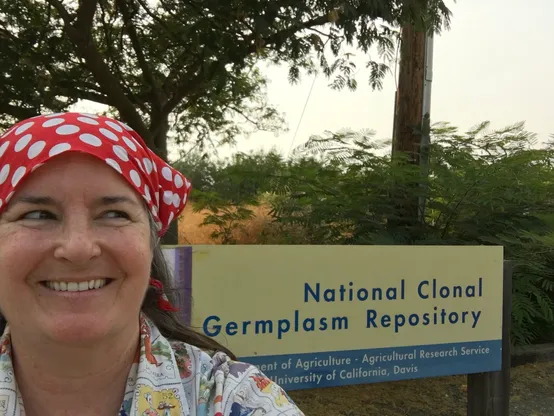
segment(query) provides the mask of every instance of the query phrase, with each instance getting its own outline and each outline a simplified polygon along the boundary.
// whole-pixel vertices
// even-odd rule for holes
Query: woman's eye
[[[56,218],[55,215],[47,211],[39,210],[35,211],[32,211],[25,214],[21,217],[21,219],[28,220],[51,220]]]
[[[126,213],[122,211],[109,211],[104,214],[104,217],[118,219],[129,219],[129,215]]]

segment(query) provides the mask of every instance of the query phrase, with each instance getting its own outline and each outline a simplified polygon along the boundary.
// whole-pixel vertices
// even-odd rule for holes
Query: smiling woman
[[[271,415],[303,415],[283,390],[276,386],[255,367],[236,361],[232,353],[212,339],[185,326],[179,321],[165,288],[171,280],[159,243],[173,219],[178,217],[187,202],[191,186],[188,180],[152,152],[135,132],[123,123],[101,116],[71,113],[37,117],[18,123],[0,138],[0,309],[3,321],[0,354],[0,395],[5,396],[6,414],[36,416],[67,414],[92,415],[156,415],[160,414],[206,416],[258,414]]]

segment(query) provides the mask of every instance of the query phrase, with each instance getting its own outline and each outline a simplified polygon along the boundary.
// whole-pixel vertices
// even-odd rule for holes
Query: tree
[[[373,46],[378,46],[379,58],[368,62],[371,72],[369,81],[374,88],[379,88],[388,68],[384,58],[393,56],[395,28],[405,22],[424,22],[436,31],[448,25],[450,13],[442,0],[432,0],[425,6],[423,0],[365,0],[354,2],[330,0],[159,0],[0,0],[0,113],[4,114],[4,123],[34,115],[45,110],[62,110],[82,99],[107,105],[140,134],[157,153],[167,159],[168,134],[171,130],[179,141],[195,139],[202,144],[214,134],[223,134],[224,139],[230,140],[242,131],[232,116],[239,116],[256,128],[276,128],[279,124],[278,113],[264,100],[264,79],[255,67],[260,58],[277,64],[288,63],[291,82],[297,81],[302,71],[314,72],[317,68],[333,79],[332,88],[355,88],[354,69],[343,49],[344,45],[354,45],[367,54]]]

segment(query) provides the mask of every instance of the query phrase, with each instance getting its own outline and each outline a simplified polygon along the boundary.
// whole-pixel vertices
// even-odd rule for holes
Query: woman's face
[[[149,219],[141,199],[119,174],[103,162],[91,156],[77,153],[66,153],[47,162],[21,183],[0,218],[0,310],[10,324],[13,333],[33,338],[47,338],[50,342],[86,344],[120,333],[137,322],[141,304],[148,286],[152,258]]]

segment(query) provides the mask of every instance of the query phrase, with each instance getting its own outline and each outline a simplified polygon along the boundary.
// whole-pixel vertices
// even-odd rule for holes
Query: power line
[[[317,77],[318,74],[316,73],[313,80],[308,94],[297,126],[289,148],[288,156],[286,157],[290,157],[291,152],[298,133],[301,124],[307,107],[309,101],[316,81]]]

